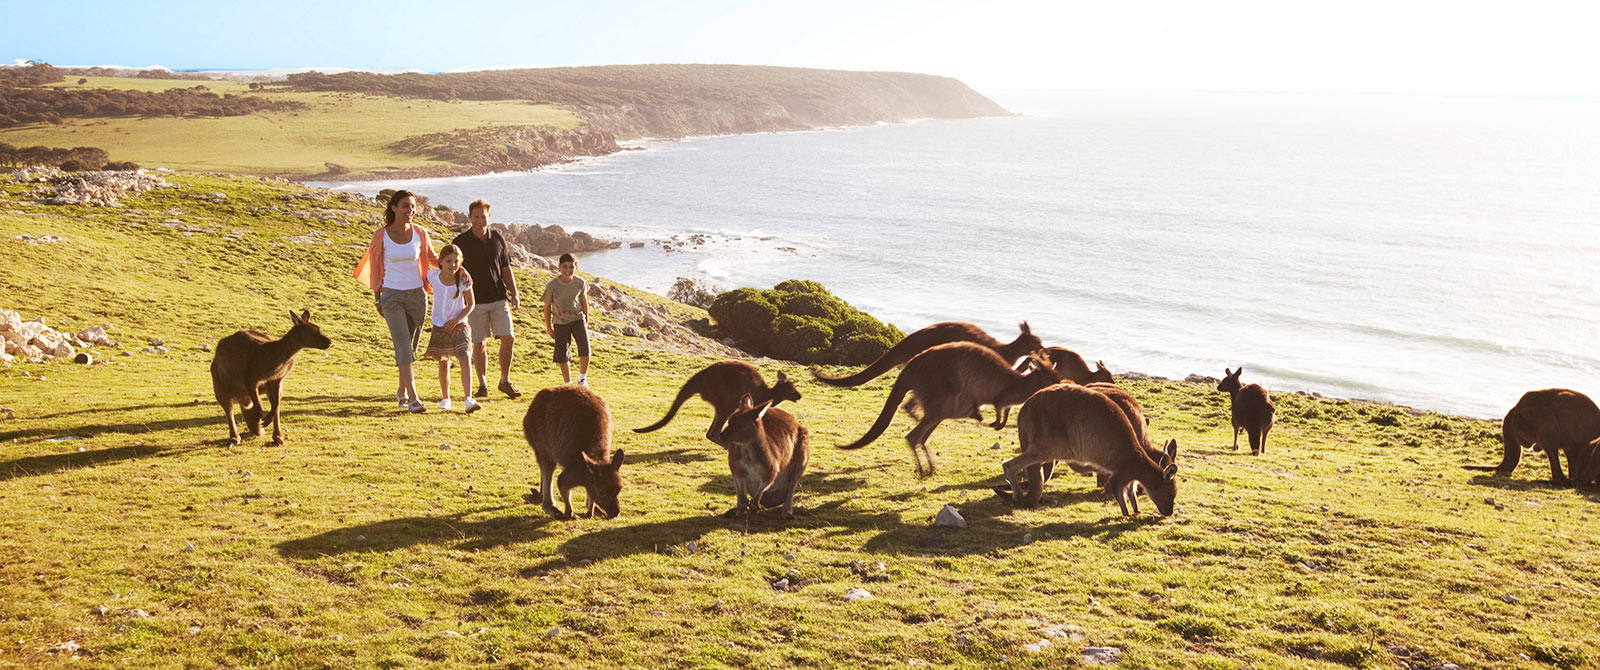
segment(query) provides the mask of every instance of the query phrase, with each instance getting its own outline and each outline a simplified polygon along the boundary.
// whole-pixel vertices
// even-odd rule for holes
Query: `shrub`
[[[870,362],[905,336],[902,332],[858,310],[829,293],[823,285],[815,281],[788,280],[767,291],[744,288],[718,294],[707,309],[722,333],[753,353],[806,363],[857,365]]]
[[[64,171],[73,172],[82,171],[86,169],[83,164],[76,160],[69,159],[59,164],[59,168]]]

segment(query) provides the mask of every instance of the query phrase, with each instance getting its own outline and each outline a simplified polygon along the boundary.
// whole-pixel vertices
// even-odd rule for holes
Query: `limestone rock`
[[[873,595],[864,589],[858,588],[848,588],[845,592],[843,597],[846,602],[854,602],[873,599]]]
[[[952,505],[946,504],[939,512],[935,520],[935,525],[965,529],[967,528],[967,523],[965,519]]]
[[[1084,663],[1088,665],[1102,665],[1113,664],[1118,663],[1122,655],[1122,649],[1114,647],[1090,647],[1083,650],[1081,656]]]

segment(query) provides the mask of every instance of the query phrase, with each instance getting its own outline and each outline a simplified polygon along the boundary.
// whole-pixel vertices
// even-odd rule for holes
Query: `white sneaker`
[[[578,379],[576,383],[578,386],[587,387],[586,376],[583,376]]]
[[[481,405],[470,397],[465,400],[464,408],[465,413],[470,414],[481,408]]]
[[[451,409],[452,403],[448,397],[439,401],[438,408],[443,411],[447,411]]]
[[[404,391],[397,391],[397,399],[398,407],[403,408],[408,408],[410,403]]]

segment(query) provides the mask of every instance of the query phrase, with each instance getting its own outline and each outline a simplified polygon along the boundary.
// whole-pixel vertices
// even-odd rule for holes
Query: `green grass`
[[[991,494],[1016,435],[952,421],[934,433],[941,471],[918,481],[902,441],[905,417],[865,450],[834,450],[870,425],[891,380],[848,391],[804,382],[792,410],[812,432],[814,453],[790,524],[770,512],[737,521],[721,517],[734,498],[724,455],[701,437],[710,411],[694,400],[667,429],[643,436],[627,430],[657,419],[680,382],[709,360],[648,349],[632,338],[597,338],[593,384],[614,412],[614,444],[628,452],[620,519],[556,522],[522,499],[538,476],[519,429],[525,402],[493,398],[479,414],[397,412],[387,338],[363,288],[347,276],[369,228],[319,223],[333,244],[290,243],[314,225],[253,211],[300,187],[257,180],[180,176],[181,188],[131,197],[122,208],[25,206],[19,184],[0,184],[0,246],[12,271],[0,275],[4,306],[67,329],[105,323],[130,353],[97,348],[107,365],[20,364],[0,369],[0,402],[17,416],[0,422],[0,667],[542,668],[547,667],[1065,667],[1087,646],[1120,646],[1127,668],[1393,667],[1586,668],[1600,657],[1593,612],[1600,587],[1595,492],[1546,487],[1536,462],[1503,479],[1458,469],[1496,460],[1495,424],[1278,392],[1279,425],[1264,457],[1229,450],[1226,397],[1209,388],[1177,382],[1124,382],[1148,410],[1153,437],[1181,442],[1178,515],[1127,519],[1083,478],[1055,481],[1041,509],[1014,510]],[[228,450],[202,347],[243,326],[281,335],[290,309],[305,308],[336,342],[331,350],[304,352],[286,385],[285,448],[254,438]],[[514,379],[527,391],[558,380],[531,311],[520,313]],[[931,526],[932,517],[949,502],[970,521],[964,532]],[[1082,630],[1033,654],[1022,648],[1067,624]],[[83,646],[77,662],[48,650],[69,639]],[[436,397],[433,368],[419,366],[419,391]],[[762,361],[764,371],[806,378],[803,368]],[[139,352],[155,336],[172,346],[167,356]],[[58,244],[28,245],[16,236],[60,234]],[[875,599],[845,604],[849,587],[867,588]],[[781,577],[810,585],[784,593],[768,586]],[[194,194],[228,192],[224,205],[196,199]],[[518,281],[538,287],[545,277],[529,272]],[[603,255],[585,267],[606,274]]]
[[[386,150],[386,146],[407,136],[493,126],[552,125],[571,129],[582,123],[575,114],[559,108],[516,101],[429,101],[347,94],[269,92],[256,95],[304,102],[307,110],[263,112],[245,116],[218,118],[126,117],[69,119],[63,125],[36,124],[0,129],[0,141],[16,146],[101,147],[116,161],[131,161],[146,167],[291,176],[323,173],[327,162],[341,165],[356,173],[378,173],[393,169],[409,169],[449,164]],[[91,77],[85,88],[114,88],[152,91],[203,84],[218,94],[247,92],[246,83]],[[61,87],[78,88],[74,77]]]

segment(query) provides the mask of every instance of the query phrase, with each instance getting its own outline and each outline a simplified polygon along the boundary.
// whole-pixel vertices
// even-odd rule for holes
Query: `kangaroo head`
[[[616,450],[609,461],[594,461],[584,454],[589,476],[586,488],[591,505],[606,518],[616,518],[620,512],[619,496],[622,485],[620,469],[624,461],[624,451]]]
[[[304,310],[298,315],[291,310],[289,313],[293,326],[284,339],[303,348],[328,349],[331,345],[331,340],[322,333],[321,328],[311,322],[308,310]]]
[[[1097,369],[1091,373],[1091,380],[1096,382],[1115,383],[1115,379],[1102,360],[1097,361]]]
[[[784,372],[780,371],[778,374],[777,381],[770,389],[769,395],[773,404],[788,401],[792,402],[801,400],[801,396],[792,380],[788,378]]]
[[[759,442],[760,432],[760,421],[776,401],[769,400],[758,405],[754,403],[750,394],[746,393],[741,398],[739,408],[728,420],[720,436],[723,445],[745,445]]]
[[[1242,365],[1238,370],[1230,371],[1225,366],[1225,377],[1217,384],[1217,390],[1227,392],[1236,392],[1242,388],[1239,377],[1243,370]]]
[[[1175,477],[1178,466],[1174,463],[1168,463],[1162,471],[1160,479],[1152,485],[1148,482],[1146,486],[1148,494],[1162,516],[1171,516],[1174,508],[1177,489]]]
[[[1019,324],[1020,334],[1012,344],[1013,348],[1020,345],[1022,349],[1030,352],[1043,348],[1042,341],[1035,335],[1031,331],[1029,324],[1025,320]]]

